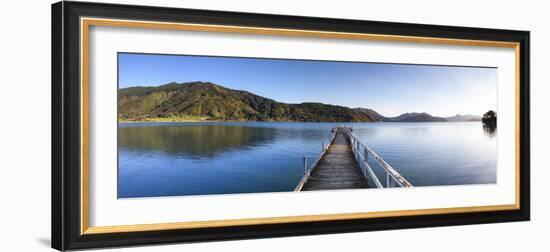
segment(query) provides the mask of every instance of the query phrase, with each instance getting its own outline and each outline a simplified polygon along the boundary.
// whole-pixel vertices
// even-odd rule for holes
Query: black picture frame
[[[529,31],[522,31],[416,24],[277,15],[141,6],[95,3],[71,2],[66,1],[52,4],[52,174],[52,205],[52,247],[59,250],[65,250],[164,243],[242,239],[382,230],[519,221],[526,221],[530,219],[530,171],[529,48]],[[80,130],[81,126],[80,93],[80,18],[85,16],[124,19],[225,25],[342,32],[478,40],[502,41],[519,43],[520,57],[519,79],[520,83],[519,94],[519,158],[519,192],[520,196],[519,209],[511,210],[423,215],[360,219],[303,222],[204,228],[93,234],[81,234],[81,173],[80,169],[81,157]]]

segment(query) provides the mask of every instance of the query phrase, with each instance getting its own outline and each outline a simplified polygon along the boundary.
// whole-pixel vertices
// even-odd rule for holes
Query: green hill
[[[354,110],[365,113],[370,116],[373,120],[383,122],[442,122],[451,121],[446,118],[439,117],[433,116],[427,113],[405,113],[395,117],[386,117],[371,109],[363,108],[355,108]]]
[[[444,122],[448,121],[445,118],[432,116],[432,115],[422,112],[424,113],[408,113],[402,114],[396,117],[391,117],[386,119],[388,120],[385,121],[396,122]]]
[[[375,121],[388,121],[388,119],[389,118],[385,117],[374,110],[366,108],[354,108],[355,111],[358,112],[366,114],[370,117]]]
[[[306,103],[294,104],[282,103],[244,91],[230,89],[208,82],[190,82],[188,83],[171,83],[156,87],[134,87],[119,89],[118,93],[119,109],[119,120],[126,121],[171,120],[209,120],[232,121],[286,121],[309,122],[368,122],[375,121],[369,114],[346,107],[317,103]]]

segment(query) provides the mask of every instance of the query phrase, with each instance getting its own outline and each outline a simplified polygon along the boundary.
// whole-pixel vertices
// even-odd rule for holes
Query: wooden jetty
[[[312,172],[306,184],[303,186],[302,191],[318,190],[339,189],[362,188],[367,188],[368,184],[367,179],[362,175],[359,164],[356,161],[352,152],[349,139],[346,135],[343,128],[338,128],[335,133],[335,137],[317,166]]]
[[[414,187],[410,183],[371,149],[367,146],[359,141],[353,132],[353,128],[346,126],[339,126],[332,129],[331,139],[327,145],[322,144],[322,150],[320,156],[315,160],[311,166],[308,166],[308,158],[303,158],[303,175],[298,185],[296,186],[295,191],[306,191],[340,189],[367,188],[374,187],[378,188],[401,187]],[[386,182],[382,184],[369,164],[369,157],[373,159],[386,174]]]

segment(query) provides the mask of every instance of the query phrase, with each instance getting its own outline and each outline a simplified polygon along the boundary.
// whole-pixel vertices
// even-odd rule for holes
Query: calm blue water
[[[301,178],[303,157],[317,158],[323,142],[327,143],[331,128],[342,123],[286,123],[242,122],[222,123],[209,122],[205,123],[131,123],[119,125],[119,175],[118,198],[265,192],[292,191]],[[497,138],[495,132],[483,128],[480,122],[440,123],[345,123],[354,127],[354,133],[415,186],[475,184],[496,183]],[[380,178],[384,178],[382,170],[373,161],[371,165]]]

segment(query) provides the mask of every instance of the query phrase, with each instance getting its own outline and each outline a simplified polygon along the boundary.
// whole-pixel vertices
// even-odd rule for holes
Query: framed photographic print
[[[529,31],[520,31],[243,13],[64,1],[52,5],[52,248],[63,250],[146,244],[350,232],[529,220]]]

